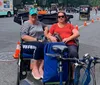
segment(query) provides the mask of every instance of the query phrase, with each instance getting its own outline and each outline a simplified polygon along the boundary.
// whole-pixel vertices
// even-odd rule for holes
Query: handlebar
[[[79,65],[83,65],[86,64],[87,60],[89,62],[91,62],[95,64],[100,63],[100,58],[96,57],[93,57],[88,54],[85,54],[82,59],[72,58],[64,58],[62,55],[58,54],[54,54],[46,53],[46,55],[52,57],[56,57],[58,59],[56,60],[63,61],[75,62],[73,63],[77,62]]]
[[[83,58],[93,62],[94,63],[100,63],[100,58],[98,57],[89,56],[91,55],[87,53],[83,56]]]
[[[50,57],[54,57],[57,58],[58,61],[64,61],[73,62],[77,62],[78,64],[82,64],[83,66],[83,60],[75,58],[65,58],[63,57],[59,54],[54,54],[46,53],[46,55]]]

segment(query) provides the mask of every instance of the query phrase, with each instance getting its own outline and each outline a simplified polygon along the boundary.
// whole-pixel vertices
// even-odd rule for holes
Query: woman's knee
[[[77,47],[75,46],[71,46],[67,48],[70,48],[68,49],[69,51],[68,50],[69,57],[75,58],[73,57],[78,58],[78,56]]]
[[[73,57],[77,58],[78,56],[78,52],[74,50],[69,52],[70,57],[75,58]]]

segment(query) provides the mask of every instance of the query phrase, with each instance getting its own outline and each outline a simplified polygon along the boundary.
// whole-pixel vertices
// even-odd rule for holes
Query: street
[[[17,60],[13,59],[13,56],[12,56],[15,50],[17,41],[20,41],[20,30],[21,26],[16,23],[13,22],[13,17],[9,18],[5,17],[1,17],[0,20],[0,85],[16,85],[17,77]],[[96,16],[93,10],[91,13],[91,17],[90,21],[87,21],[87,23],[90,23],[89,25],[85,27],[84,25],[83,27],[84,21],[79,21],[79,15],[78,13],[74,14],[73,13],[74,17],[72,20],[71,18],[72,24],[77,25],[79,26],[80,36],[79,38],[80,44],[79,52],[80,58],[86,53],[89,53],[90,55],[100,57],[100,20],[96,20],[98,16],[100,19],[100,11]],[[97,65],[96,68],[96,77],[97,85],[99,85],[100,83],[100,65]],[[92,18],[93,19],[96,21],[93,23],[91,23],[90,24]]]

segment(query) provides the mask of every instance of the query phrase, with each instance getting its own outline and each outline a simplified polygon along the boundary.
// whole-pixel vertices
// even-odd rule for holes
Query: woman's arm
[[[47,39],[52,42],[57,42],[56,36],[55,38],[50,32],[49,32],[47,36]]]
[[[28,21],[24,22],[24,23],[21,28],[21,39],[25,41],[36,41],[37,39],[31,36],[29,36],[29,27],[30,29],[29,21]]]
[[[49,29],[48,27],[43,28],[45,29],[44,32],[45,37],[48,37]]]
[[[21,40],[28,41],[37,41],[37,38],[32,37],[28,35],[25,35],[21,37],[23,39]]]
[[[63,39],[63,42],[66,42],[67,44],[67,42],[75,39],[79,37],[80,35],[78,30],[77,29],[73,29],[72,32],[73,33],[70,37],[66,38]]]

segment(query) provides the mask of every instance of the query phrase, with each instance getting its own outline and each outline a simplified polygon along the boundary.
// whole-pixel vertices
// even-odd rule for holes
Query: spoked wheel
[[[17,85],[19,85],[20,81],[20,73],[18,71],[17,76]]]
[[[17,72],[17,84],[15,85],[20,85],[20,66],[18,65]],[[17,64],[19,63],[19,59],[17,63]]]
[[[21,59],[21,61],[19,58],[18,63],[18,67],[17,80],[17,85],[43,85],[42,82],[42,81],[34,79],[32,75],[31,76],[30,64],[30,60],[25,60]]]
[[[80,67],[82,68],[77,68],[77,70],[75,72],[75,76],[74,85],[96,85],[95,80],[95,76],[94,78],[93,73],[92,68],[88,74],[88,69],[87,71],[85,67]]]
[[[18,59],[18,64],[17,77],[17,85],[20,85],[20,81],[26,78],[27,76],[27,71],[29,66],[30,68],[29,64],[30,66],[30,61],[27,61]]]

